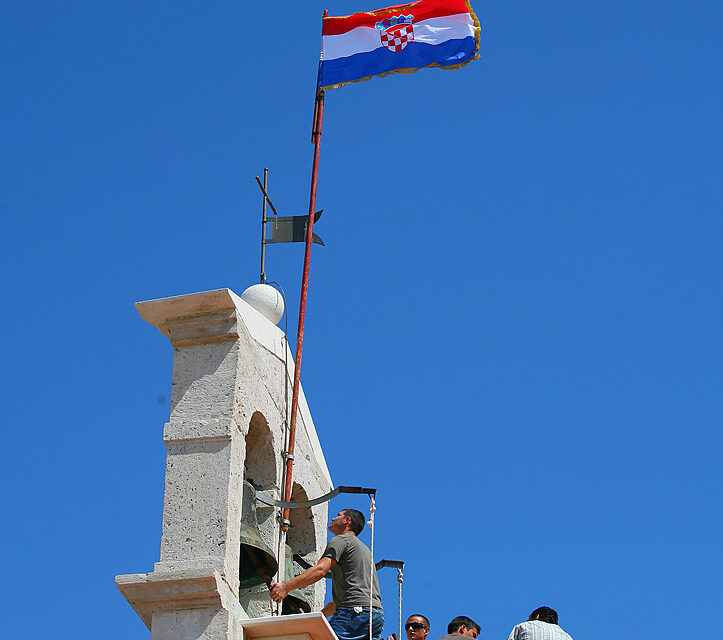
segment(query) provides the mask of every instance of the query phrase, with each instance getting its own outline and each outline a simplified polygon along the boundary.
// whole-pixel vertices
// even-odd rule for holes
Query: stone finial
[[[276,324],[282,319],[284,312],[284,302],[282,294],[275,288],[267,284],[255,284],[246,289],[241,295],[241,299],[273,323]]]

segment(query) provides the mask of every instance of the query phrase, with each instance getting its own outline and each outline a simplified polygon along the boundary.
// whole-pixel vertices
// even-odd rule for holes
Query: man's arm
[[[310,585],[325,577],[326,575],[337,562],[329,557],[322,557],[316,565],[306,570],[297,576],[286,582],[280,583],[271,583],[270,590],[271,598],[276,602],[280,602],[287,596],[290,591]]]

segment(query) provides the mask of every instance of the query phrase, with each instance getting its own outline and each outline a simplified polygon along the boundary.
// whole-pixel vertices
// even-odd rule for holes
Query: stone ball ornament
[[[270,285],[266,284],[256,284],[247,288],[241,295],[241,299],[257,311],[274,324],[278,324],[282,318],[285,310],[283,296],[277,289]]]

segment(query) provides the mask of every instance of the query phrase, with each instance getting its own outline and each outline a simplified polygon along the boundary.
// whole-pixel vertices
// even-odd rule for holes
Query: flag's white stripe
[[[469,13],[458,14],[429,19],[413,24],[414,32],[414,41],[435,45],[453,39],[460,39],[474,35],[474,24]],[[371,27],[362,26],[351,30],[345,34],[322,36],[323,60],[329,60],[372,51],[382,46],[379,31]]]

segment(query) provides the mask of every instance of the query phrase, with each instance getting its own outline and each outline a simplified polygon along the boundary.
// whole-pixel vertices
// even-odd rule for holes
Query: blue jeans
[[[329,623],[339,640],[364,640],[369,638],[369,607],[340,608],[329,619]],[[384,622],[383,610],[376,607],[372,609],[372,635],[373,639],[379,639],[383,630]]]

